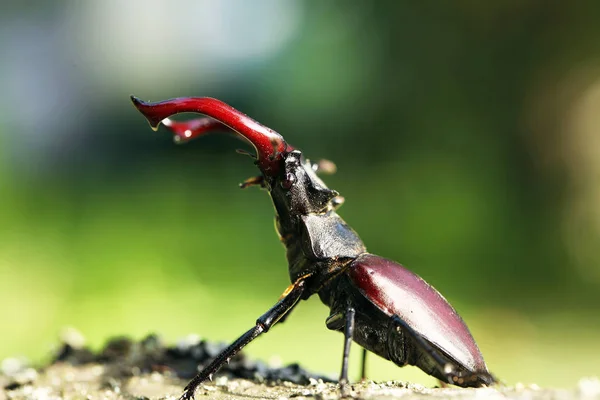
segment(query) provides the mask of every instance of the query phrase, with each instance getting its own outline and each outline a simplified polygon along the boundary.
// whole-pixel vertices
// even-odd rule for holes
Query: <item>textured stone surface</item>
[[[171,347],[165,347],[156,336],[150,336],[138,343],[125,338],[113,339],[97,355],[77,345],[65,343],[58,352],[53,363],[47,367],[37,370],[28,366],[26,361],[21,359],[6,359],[0,365],[0,400],[11,399],[177,399],[189,378],[196,372],[196,365],[205,363],[219,351],[222,345],[200,341],[192,336]],[[196,399],[274,399],[278,400],[311,398],[318,399],[333,399],[341,397],[338,386],[326,378],[308,372],[296,365],[273,368],[262,362],[250,360],[242,354],[235,357],[214,380],[203,385],[197,390]],[[466,389],[453,387],[443,388],[427,388],[397,381],[378,383],[368,381],[351,385],[347,391],[348,397],[366,399],[525,399],[600,399],[600,381],[596,378],[584,378],[573,390],[545,389],[534,386],[500,386],[492,388]]]

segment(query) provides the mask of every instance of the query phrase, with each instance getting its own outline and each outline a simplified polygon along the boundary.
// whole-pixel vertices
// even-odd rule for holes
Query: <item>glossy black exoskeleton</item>
[[[256,162],[262,174],[244,182],[241,186],[259,185],[269,190],[276,212],[276,228],[286,250],[291,284],[272,308],[258,318],[255,325],[221,353],[186,386],[182,399],[192,398],[198,385],[210,377],[236,353],[258,336],[286,317],[299,301],[316,294],[332,310],[325,323],[329,329],[343,332],[345,337],[340,383],[343,390],[348,374],[347,368],[350,345],[353,340],[363,347],[363,375],[366,351],[370,351],[401,366],[414,365],[445,382],[464,387],[476,387],[494,384],[495,379],[488,371],[480,351],[465,323],[443,296],[417,275],[395,262],[369,253],[358,235],[335,211],[344,201],[337,192],[328,188],[316,174],[321,169],[331,169],[332,164],[326,162],[314,164],[304,158],[301,152],[288,145],[282,136],[218,100],[209,98],[181,98],[148,104],[132,96],[133,104],[148,120],[155,130],[162,123],[175,134],[177,141],[185,141],[216,129],[228,127],[253,144],[258,154]],[[169,116],[183,112],[198,112],[211,117],[182,122],[171,121]]]

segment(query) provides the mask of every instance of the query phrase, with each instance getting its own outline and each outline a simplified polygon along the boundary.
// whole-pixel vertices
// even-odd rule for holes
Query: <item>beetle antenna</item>
[[[248,156],[254,159],[256,159],[256,156],[253,154],[243,149],[235,149],[236,153],[243,155]]]
[[[265,186],[264,177],[262,176],[255,176],[257,177],[252,177],[247,179],[243,182],[239,184],[240,189],[244,189],[251,186],[260,186],[264,188]]]
[[[215,123],[202,119],[196,122],[205,128],[199,128],[196,137],[218,126],[219,123],[232,129],[250,142],[256,149],[258,157],[257,165],[265,175],[274,176],[278,173],[281,157],[291,149],[279,133],[261,124],[225,103],[213,98],[200,98],[186,97],[151,103],[145,102],[134,96],[130,96],[133,104],[146,118],[153,129],[157,130],[161,122],[168,119],[169,127],[173,129],[177,128],[176,135],[180,137],[179,130],[186,127],[185,123],[178,123],[167,118],[175,114],[186,112],[194,112],[203,114],[214,119]],[[188,126],[182,133],[184,139],[188,139],[194,136],[194,131]]]

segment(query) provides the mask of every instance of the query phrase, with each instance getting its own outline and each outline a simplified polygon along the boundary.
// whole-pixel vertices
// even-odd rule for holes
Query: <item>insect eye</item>
[[[281,182],[281,187],[286,190],[289,190],[293,185],[296,180],[296,178],[294,174],[290,173],[286,173],[285,177]]]

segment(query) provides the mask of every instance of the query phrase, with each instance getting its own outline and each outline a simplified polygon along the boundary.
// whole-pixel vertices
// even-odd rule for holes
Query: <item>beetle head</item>
[[[337,191],[329,189],[317,175],[312,165],[309,160],[305,160],[302,154],[299,150],[294,150],[284,155],[282,161],[282,167],[279,174],[274,178],[268,180],[267,186],[270,192],[279,215],[282,217],[287,213],[294,215],[303,215],[311,213],[323,213],[336,206],[332,201],[340,195]]]

